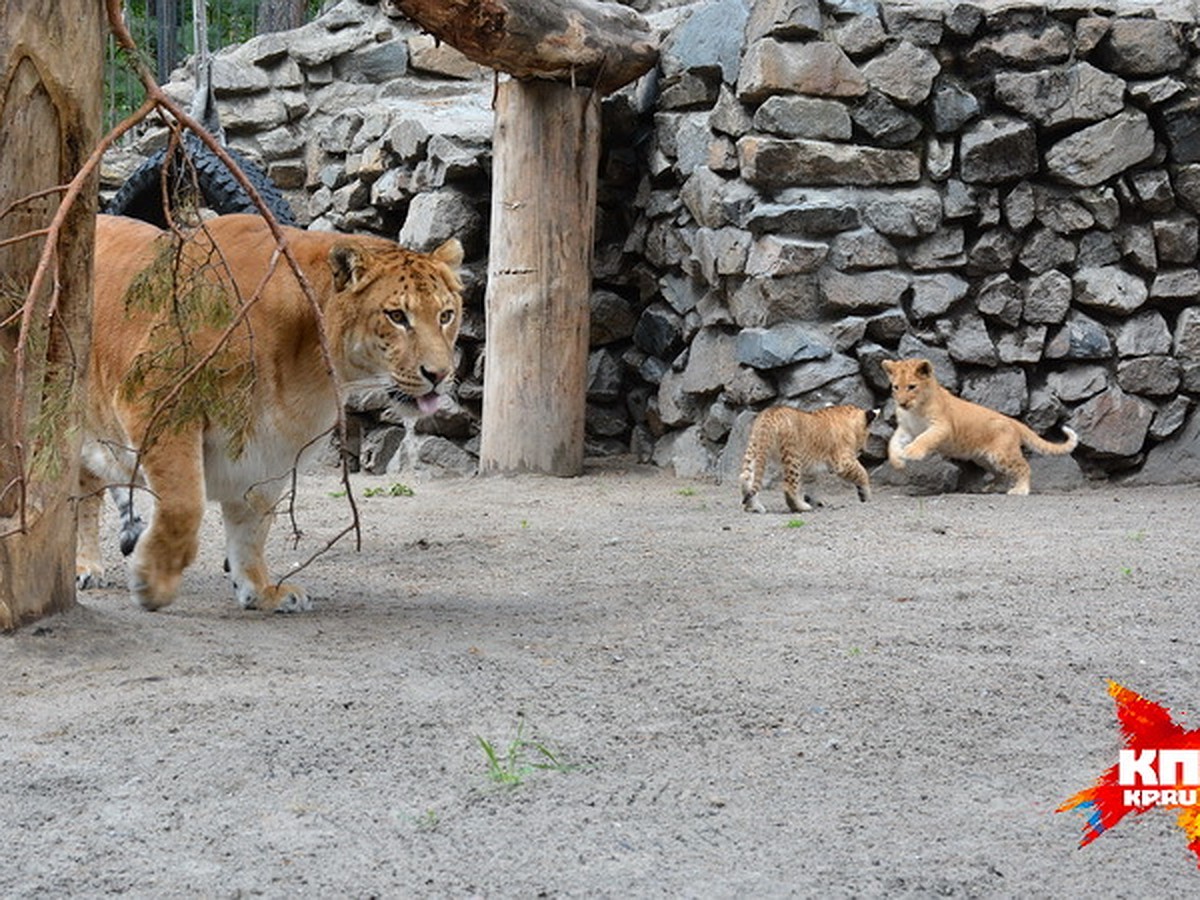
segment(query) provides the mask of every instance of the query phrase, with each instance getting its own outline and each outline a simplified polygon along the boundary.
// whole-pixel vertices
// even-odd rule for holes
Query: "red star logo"
[[[1178,823],[1189,839],[1188,847],[1196,856],[1200,866],[1200,781],[1191,767],[1200,767],[1200,729],[1187,730],[1173,721],[1169,709],[1111,681],[1108,689],[1116,704],[1116,713],[1127,748],[1121,752],[1121,762],[1104,771],[1093,785],[1071,796],[1056,811],[1079,809],[1086,817],[1080,846],[1086,846],[1131,812],[1137,815],[1156,807],[1178,810]]]

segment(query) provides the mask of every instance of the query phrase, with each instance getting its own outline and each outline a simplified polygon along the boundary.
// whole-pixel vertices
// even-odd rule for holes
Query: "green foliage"
[[[229,451],[235,458],[243,451],[251,426],[250,409],[255,376],[247,325],[237,328],[219,345],[216,336],[231,325],[240,309],[234,292],[210,277],[209,268],[184,261],[183,245],[177,241],[162,241],[155,260],[134,279],[125,296],[127,313],[149,315],[155,319],[146,348],[135,357],[120,387],[123,400],[135,400],[155,413],[150,432],[141,439],[143,449],[168,430],[176,432],[192,424],[209,422],[229,434]]]
[[[787,521],[785,525],[786,528],[799,528],[803,527],[807,524],[804,519],[796,518],[792,518]]]
[[[535,771],[544,770],[566,772],[571,768],[564,764],[542,743],[524,738],[524,719],[519,722],[516,735],[501,753],[491,742],[480,736],[475,736],[486,757],[488,777],[494,782],[505,787],[516,787]]]
[[[402,483],[394,483],[389,487],[378,486],[365,489],[363,493],[365,497],[381,497],[385,496],[398,497],[413,497],[415,493],[412,488]]]

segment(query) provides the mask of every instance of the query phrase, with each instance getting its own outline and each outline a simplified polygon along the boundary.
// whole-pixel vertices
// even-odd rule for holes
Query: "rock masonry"
[[[1148,482],[1200,479],[1200,270],[1200,34],[1191,5],[878,3],[871,0],[706,0],[680,5],[640,4],[665,37],[658,71],[606,99],[589,368],[588,445],[591,454],[631,452],[688,476],[734,474],[754,413],[769,404],[884,406],[867,454],[878,463],[892,426],[882,359],[919,355],[932,359],[941,382],[963,396],[1020,418],[1052,439],[1064,423],[1081,436],[1075,457],[1038,462],[1038,488],[1118,475]],[[377,232],[424,250],[454,233],[468,250],[468,303],[457,408],[416,424],[394,421],[383,399],[359,398],[353,408],[362,467],[382,472],[413,465],[454,472],[473,471],[485,350],[482,304],[488,224],[492,77],[376,4],[348,0],[299,31],[263,36],[219,54],[214,76],[222,119],[235,148],[260,161],[310,227]],[[963,467],[933,463],[912,474],[914,482],[942,491],[979,475]],[[186,101],[191,83],[185,72],[170,88]]]

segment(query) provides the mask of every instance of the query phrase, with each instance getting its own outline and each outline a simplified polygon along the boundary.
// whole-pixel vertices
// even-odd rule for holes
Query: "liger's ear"
[[[927,378],[933,376],[933,369],[931,363],[925,359],[919,359],[915,370],[918,376]]]
[[[880,412],[880,409],[877,408],[865,411],[866,423],[869,425],[876,419]]]
[[[462,264],[464,254],[462,246],[458,239],[450,238],[435,249],[431,255],[434,259],[444,264],[456,272]]]
[[[330,248],[329,259],[335,290],[341,292],[348,288],[357,290],[365,279],[366,263],[363,253],[360,249],[350,244],[339,243]]]
[[[885,359],[881,361],[882,368],[890,375],[892,374],[897,363],[892,360]]]

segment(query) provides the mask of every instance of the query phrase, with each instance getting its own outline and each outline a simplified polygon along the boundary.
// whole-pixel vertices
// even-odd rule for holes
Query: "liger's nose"
[[[446,379],[449,373],[449,369],[432,369],[422,366],[420,371],[423,376],[432,384],[436,386]]]

